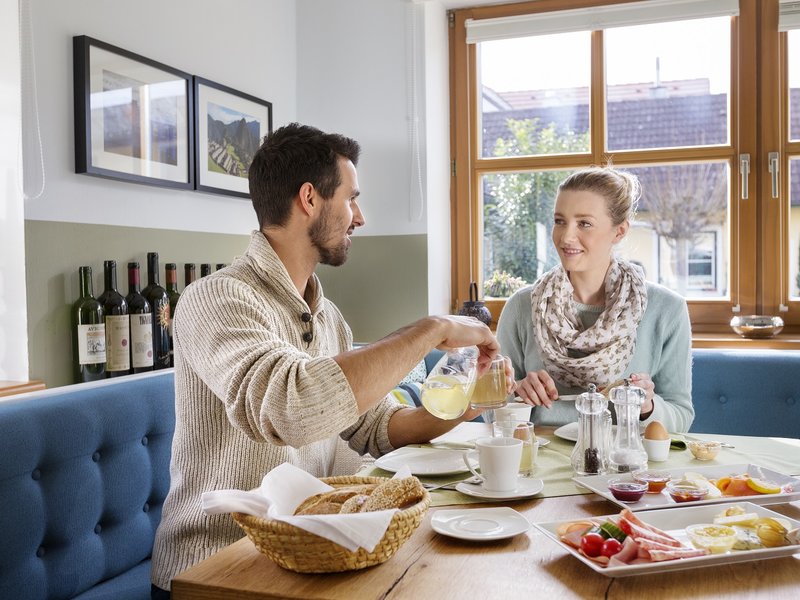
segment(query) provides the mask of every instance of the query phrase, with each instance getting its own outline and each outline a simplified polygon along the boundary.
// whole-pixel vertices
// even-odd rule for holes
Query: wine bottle
[[[177,285],[177,269],[175,263],[167,263],[165,266],[165,280],[170,312],[170,318],[168,331],[169,339],[169,348],[170,366],[174,366],[173,326],[174,317],[176,313],[177,305],[180,296]]]
[[[103,307],[105,326],[106,356],[106,366],[105,373],[108,378],[129,374],[131,369],[130,360],[130,320],[127,300],[117,291],[117,280],[116,261],[107,259],[104,263],[104,292],[97,298]]]
[[[184,263],[184,289],[196,280],[196,269],[194,263]]]
[[[216,270],[219,270],[225,268],[227,265],[224,263],[217,263],[216,266]]]
[[[129,262],[128,267],[128,274],[129,292],[126,298],[128,305],[130,320],[131,346],[131,362],[133,374],[153,370],[153,342],[152,313],[151,305],[142,294],[140,288],[140,267],[138,262]]]
[[[78,383],[103,379],[105,375],[106,350],[105,331],[103,307],[93,296],[92,269],[88,266],[80,266],[79,273],[81,295],[72,307],[73,359],[75,381]]]
[[[203,263],[202,265],[201,263],[201,268],[200,277],[204,277],[210,274],[211,272],[211,264],[207,263]]]
[[[150,304],[152,309],[153,349],[153,364],[154,370],[170,368],[169,339],[170,307],[167,292],[159,283],[159,256],[157,252],[149,252],[147,256],[148,264],[147,269],[148,285],[142,290],[142,294]]]

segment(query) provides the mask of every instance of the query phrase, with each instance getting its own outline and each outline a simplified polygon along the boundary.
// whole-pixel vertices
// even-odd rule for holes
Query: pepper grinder
[[[630,385],[630,379],[625,379],[624,385],[611,389],[611,398],[616,414],[616,432],[612,449],[609,458],[610,470],[617,473],[630,472],[646,468],[648,463],[648,458],[642,443],[639,428],[641,408],[644,402],[645,393],[642,388]]]
[[[579,395],[576,401],[576,408],[579,414],[578,421],[578,439],[571,455],[571,462],[576,475],[593,475],[605,473],[608,467],[607,453],[608,439],[608,424],[605,417],[608,402],[604,395],[598,392],[595,384],[590,384],[587,392]]]

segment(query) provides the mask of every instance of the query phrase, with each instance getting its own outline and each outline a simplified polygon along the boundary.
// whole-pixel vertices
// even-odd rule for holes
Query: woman
[[[518,380],[516,393],[522,401],[534,406],[532,420],[545,425],[561,425],[578,419],[574,403],[555,401],[561,394],[583,393],[591,382],[602,388],[622,378],[630,378],[633,385],[643,388],[646,396],[641,412],[641,421],[659,420],[671,432],[687,432],[695,415],[691,400],[691,333],[687,305],[682,297],[658,284],[646,282],[639,266],[614,257],[614,248],[627,235],[641,191],[636,176],[609,167],[584,169],[571,175],[560,184],[555,206],[552,239],[562,264],[547,272],[532,285],[518,291],[509,299],[499,319],[497,335],[503,353],[511,358]]]

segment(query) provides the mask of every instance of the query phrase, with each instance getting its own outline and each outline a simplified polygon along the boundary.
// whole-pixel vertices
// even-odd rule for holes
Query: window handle
[[[778,190],[778,186],[779,182],[778,178],[779,174],[779,152],[770,152],[768,155],[769,167],[769,171],[771,175],[772,197],[774,199],[779,197]]]
[[[750,156],[748,153],[740,154],[740,165],[741,187],[741,200],[747,200],[749,196],[748,186],[749,182],[750,162]]]

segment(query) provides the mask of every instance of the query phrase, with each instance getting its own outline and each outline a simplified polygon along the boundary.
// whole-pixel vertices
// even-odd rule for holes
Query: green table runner
[[[667,462],[650,462],[650,467],[656,469],[668,469],[685,468],[687,472],[703,467],[728,464],[754,464],[789,475],[800,475],[800,440],[795,439],[703,434],[684,434],[673,438],[689,440],[716,440],[730,444],[733,448],[723,448],[713,461],[697,461],[689,450],[671,450]],[[545,489],[534,497],[553,497],[593,493],[571,481],[574,475],[570,460],[574,444],[550,434],[537,432],[537,437],[550,440],[549,444],[539,449],[534,477],[543,479]],[[432,507],[462,504],[484,503],[488,500],[469,496],[453,490],[435,490],[431,492]],[[437,477],[419,477],[422,482],[437,484],[460,481],[471,474],[461,474]],[[363,466],[358,475],[369,475],[391,477],[391,473],[370,465]]]

